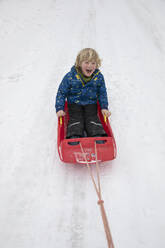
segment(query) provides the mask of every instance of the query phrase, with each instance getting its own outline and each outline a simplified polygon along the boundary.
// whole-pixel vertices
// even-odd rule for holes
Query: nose
[[[88,68],[91,69],[93,68],[93,64],[92,63],[88,65]]]

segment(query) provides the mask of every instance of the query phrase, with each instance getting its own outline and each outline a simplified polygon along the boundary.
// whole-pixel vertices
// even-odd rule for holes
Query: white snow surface
[[[165,248],[165,242],[165,104],[165,0],[86,0],[82,1],[76,0],[1,0],[0,5],[0,248],[101,248],[108,247],[96,195],[86,166],[65,164],[60,161],[57,150],[57,119],[54,106],[56,93],[63,76],[67,73],[74,64],[77,54],[82,48],[91,47],[97,50],[102,60],[101,70],[106,80],[110,110],[112,114],[110,120],[116,141],[118,154],[116,160],[100,164],[101,185],[105,207],[114,243],[116,248]],[[92,166],[94,173],[96,167]]]

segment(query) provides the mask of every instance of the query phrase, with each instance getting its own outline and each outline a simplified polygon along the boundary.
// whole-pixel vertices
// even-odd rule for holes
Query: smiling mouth
[[[87,68],[86,72],[88,73],[92,73],[92,70],[88,70]]]

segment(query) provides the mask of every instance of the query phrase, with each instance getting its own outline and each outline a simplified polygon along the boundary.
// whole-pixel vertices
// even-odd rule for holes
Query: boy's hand
[[[62,110],[61,110],[56,113],[58,118],[59,117],[66,115],[64,114],[66,113]]]
[[[110,111],[106,109],[102,109],[101,111],[104,117],[104,114],[107,118],[108,117],[112,114],[111,113]]]

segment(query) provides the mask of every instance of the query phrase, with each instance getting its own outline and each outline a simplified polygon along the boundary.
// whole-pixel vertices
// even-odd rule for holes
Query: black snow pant
[[[69,120],[67,128],[67,134],[66,138],[77,137],[82,137],[86,136],[91,137],[100,137],[107,136],[106,132],[105,132],[101,123],[97,115],[97,104],[80,105],[76,104],[68,104]]]

